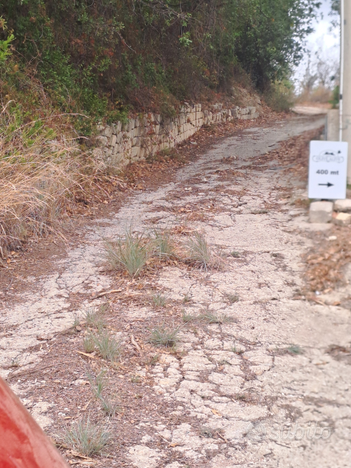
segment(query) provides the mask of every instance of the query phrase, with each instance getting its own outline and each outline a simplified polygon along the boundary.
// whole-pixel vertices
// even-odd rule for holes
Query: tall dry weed
[[[52,230],[56,230],[61,223],[64,215],[72,204],[78,192],[84,192],[89,184],[93,184],[94,174],[98,169],[94,165],[94,158],[81,151],[76,141],[76,137],[70,129],[69,125],[63,125],[61,120],[57,117],[53,116],[44,120],[29,121],[25,124],[18,115],[17,108],[10,105],[4,107],[0,113],[0,259],[5,258],[8,251],[17,247],[26,239],[31,236],[39,237]]]

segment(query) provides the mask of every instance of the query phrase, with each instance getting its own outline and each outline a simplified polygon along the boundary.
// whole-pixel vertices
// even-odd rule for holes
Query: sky
[[[306,48],[310,54],[312,65],[316,51],[326,61],[330,62],[332,61],[338,63],[340,51],[339,52],[340,36],[339,28],[332,28],[331,21],[336,19],[336,16],[330,16],[331,6],[331,0],[322,0],[322,5],[319,10],[318,17],[312,24],[314,31],[306,39]],[[302,80],[308,63],[308,54],[305,54],[305,56],[301,63],[294,72],[293,78],[295,82],[295,87],[299,87],[298,83]]]

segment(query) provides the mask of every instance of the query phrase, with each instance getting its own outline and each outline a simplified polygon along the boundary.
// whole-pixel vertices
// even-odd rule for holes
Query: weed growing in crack
[[[205,322],[211,324],[221,324],[222,322],[221,318],[215,313],[214,313],[209,310],[208,310],[203,313],[198,315],[197,318],[200,321]]]
[[[154,238],[153,242],[156,255],[157,255],[161,258],[165,258],[166,259],[171,257],[175,255],[175,246],[173,241],[170,235],[167,231],[163,231],[155,230],[154,233]]]
[[[158,293],[152,296],[152,301],[155,307],[163,307],[166,305],[167,301],[167,297],[162,295]]]
[[[209,324],[221,324],[226,323],[233,322],[236,320],[231,317],[224,315],[219,315],[214,312],[213,312],[207,307],[202,313],[197,316],[197,320],[208,323]]]
[[[85,321],[87,326],[92,328],[96,328],[97,330],[101,332],[106,326],[103,315],[104,315],[105,309],[102,305],[98,310],[91,309],[86,312],[85,317]]]
[[[235,294],[227,293],[225,293],[224,296],[229,303],[231,304],[235,303],[239,301],[239,296]]]
[[[101,406],[101,407],[105,414],[109,417],[113,417],[117,411],[118,410],[118,406],[117,403],[111,400],[107,397],[101,397],[99,398]]]
[[[118,270],[122,269],[127,272],[132,277],[138,276],[144,267],[149,257],[150,251],[149,240],[141,233],[137,233],[133,234],[131,230],[127,230],[124,238],[122,238],[115,242],[107,241],[105,243],[106,254],[107,260],[112,268]]]
[[[103,359],[113,362],[117,360],[120,356],[121,352],[121,346],[119,341],[118,341],[107,332],[104,331],[94,335],[94,343],[97,350]]]
[[[180,328],[175,329],[171,329],[164,326],[159,326],[152,330],[149,338],[149,342],[156,346],[175,347],[178,340],[177,337]]]
[[[109,441],[110,437],[110,433],[103,426],[92,423],[88,417],[86,420],[82,419],[73,424],[70,429],[67,429],[63,439],[67,445],[81,454],[88,457],[94,454],[99,454]]]
[[[84,351],[87,353],[92,353],[95,349],[95,343],[94,336],[90,333],[84,337],[83,342]]]
[[[303,349],[298,345],[293,345],[293,344],[286,348],[286,352],[293,355],[300,355],[304,353]]]
[[[203,235],[199,233],[195,233],[194,237],[190,238],[187,243],[187,249],[188,257],[190,261],[194,262],[206,270],[211,263],[212,257],[211,250],[206,240]]]
[[[182,318],[183,322],[188,323],[192,322],[197,320],[197,316],[192,314],[189,314],[184,311],[183,310]]]
[[[236,251],[232,251],[230,254],[230,256],[234,257],[235,258],[240,258],[241,256],[240,252]]]
[[[106,371],[102,370],[100,373],[95,376],[89,374],[88,376],[88,380],[89,380],[92,392],[95,398],[99,399],[102,397],[102,393],[107,384],[107,381],[105,375],[106,375]]]
[[[207,438],[213,438],[215,434],[215,430],[211,429],[213,428],[205,427],[201,427],[200,430],[200,436]]]
[[[91,389],[94,396],[99,402],[101,406],[101,408],[107,416],[112,417],[116,413],[118,405],[113,401],[108,398],[110,397],[104,397],[102,393],[107,386],[108,382],[106,378],[106,370],[101,370],[96,376],[88,375],[88,379],[90,383]]]

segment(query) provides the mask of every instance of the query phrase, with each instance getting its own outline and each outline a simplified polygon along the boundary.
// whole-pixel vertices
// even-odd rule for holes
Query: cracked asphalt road
[[[72,315],[82,316],[91,305],[91,295],[113,287],[113,279],[100,268],[104,239],[120,236],[128,225],[139,231],[154,227],[171,229],[184,222],[176,208],[190,209],[195,205],[204,207],[204,217],[187,221],[187,229],[203,232],[211,247],[226,258],[224,269],[191,272],[175,267],[165,267],[159,272],[158,285],[170,300],[179,301],[187,294],[192,299],[184,305],[184,314],[195,315],[206,307],[213,313],[228,317],[231,321],[209,325],[203,328],[183,328],[179,335],[181,358],[161,352],[158,364],[146,371],[140,366],[140,376],[149,371],[154,383],[152,390],[164,401],[175,403],[179,422],[176,427],[165,420],[139,422],[140,442],[125,448],[125,455],[131,468],[166,468],[204,467],[209,468],[260,467],[295,468],[300,466],[312,468],[349,467],[351,458],[351,374],[348,362],[336,359],[326,351],[330,345],[348,346],[350,342],[350,311],[341,307],[312,304],[303,299],[296,299],[296,292],[303,287],[301,255],[312,245],[305,210],[290,203],[294,200],[306,197],[306,187],[293,177],[280,161],[268,161],[264,168],[256,166],[260,157],[278,146],[278,142],[322,126],[322,121],[299,117],[265,128],[251,128],[214,146],[193,163],[179,170],[174,181],[155,190],[135,194],[112,218],[98,220],[82,234],[82,244],[68,252],[67,258],[58,261],[58,272],[38,278],[33,275],[31,285],[16,305],[1,310],[0,323],[5,331],[0,337],[0,363],[2,376],[6,377],[14,360],[20,367],[32,366],[44,356],[45,350],[27,351],[38,343],[37,338],[55,334],[72,325]],[[153,317],[156,313],[151,307],[134,307],[123,312],[128,319]],[[158,443],[160,436],[176,455],[176,461],[168,462],[168,456]],[[70,294],[83,294],[81,308],[71,311]],[[240,301],[231,303],[227,298],[235,293]],[[25,392],[25,383],[15,387],[19,393]],[[187,415],[187,422],[181,422],[182,415]]]

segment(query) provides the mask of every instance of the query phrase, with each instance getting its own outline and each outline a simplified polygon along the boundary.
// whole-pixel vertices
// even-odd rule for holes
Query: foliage
[[[14,39],[14,35],[11,33],[4,39],[0,39],[0,66],[5,63],[9,55],[11,55],[10,45]],[[5,19],[1,16],[0,17],[0,28],[4,33],[7,29],[7,27]]]
[[[331,9],[333,13],[336,12],[334,13],[340,14],[340,4],[341,4],[340,0],[331,0]]]
[[[332,107],[333,109],[338,108],[340,100],[340,88],[338,84],[334,89],[332,93],[332,98],[330,102],[332,105]]]
[[[291,84],[288,80],[283,80],[285,81],[272,83],[266,91],[264,95],[265,99],[267,103],[271,108],[277,112],[287,112],[292,107],[293,99],[293,88]]]
[[[94,2],[60,0],[0,0],[1,11],[15,37],[11,34],[0,41],[0,58],[9,53],[9,43],[14,43],[19,70],[26,70],[43,84],[45,92],[62,112],[77,112],[91,116],[90,121],[78,115],[75,124],[81,133],[90,133],[93,123],[105,117],[110,121],[124,119],[130,107],[169,112],[174,112],[174,105],[178,100],[196,98],[206,87],[214,90],[229,89],[231,81],[242,70],[249,74],[257,87],[263,90],[272,82],[285,78],[290,68],[298,62],[302,54],[302,39],[311,30],[309,25],[319,1],[314,0],[229,0],[222,2],[215,0],[113,0],[101,0]],[[8,76],[12,88],[18,86],[14,77]]]

